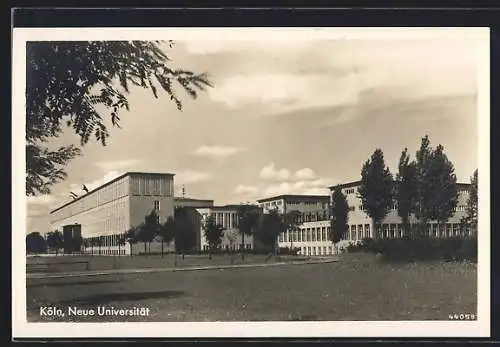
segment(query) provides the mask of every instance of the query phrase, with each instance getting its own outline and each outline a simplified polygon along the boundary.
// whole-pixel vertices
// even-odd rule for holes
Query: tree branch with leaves
[[[151,90],[154,97],[159,99],[161,88],[180,111],[184,106],[176,90],[180,87],[189,97],[196,99],[199,92],[213,86],[206,73],[198,74],[187,70],[174,68],[166,51],[174,46],[172,41],[41,41],[27,43],[26,127],[26,195],[48,194],[54,184],[62,180],[67,176],[64,167],[71,159],[81,154],[81,150],[77,146],[71,145],[54,150],[47,145],[50,140],[58,137],[69,127],[80,139],[80,146],[84,146],[93,137],[105,146],[110,134],[105,120],[110,120],[112,126],[120,127],[120,112],[130,108],[127,97],[132,86]],[[104,108],[105,112],[98,110]]]

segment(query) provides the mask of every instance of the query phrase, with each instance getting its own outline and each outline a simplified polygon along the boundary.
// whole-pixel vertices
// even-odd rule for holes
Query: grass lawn
[[[477,297],[476,266],[471,264],[433,263],[411,264],[388,264],[374,261],[372,256],[361,254],[347,254],[342,261],[335,263],[305,265],[286,265],[261,268],[250,268],[145,274],[132,274],[53,279],[27,279],[27,304],[29,321],[194,321],[259,321],[263,320],[280,321],[309,320],[447,320],[450,313],[476,313]],[[118,308],[146,307],[151,310],[148,317],[82,317],[46,318],[41,317],[39,308],[44,305],[57,306],[67,312],[67,307],[96,308],[100,305]]]
[[[213,255],[212,259],[208,259],[208,255],[187,255],[183,260],[181,255],[166,254],[163,258],[159,255],[139,256],[64,256],[66,255],[58,256],[27,257],[27,273],[51,273],[81,271],[86,270],[86,264],[81,262],[89,262],[89,270],[129,269],[142,268],[180,268],[197,266],[220,265],[231,265],[231,257],[228,255]],[[240,255],[234,254],[232,264],[244,264],[267,263],[276,262],[276,258],[262,255],[245,254],[244,259]],[[285,261],[288,259],[299,260],[305,260],[308,258],[298,256],[288,257],[282,256],[280,260]]]

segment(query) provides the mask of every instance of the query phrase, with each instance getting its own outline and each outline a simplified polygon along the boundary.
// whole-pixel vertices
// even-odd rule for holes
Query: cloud
[[[295,172],[294,177],[298,179],[303,179],[305,180],[310,179],[314,179],[316,176],[314,172],[314,171],[309,168],[304,168]]]
[[[235,147],[231,146],[220,146],[216,145],[212,146],[208,146],[204,145],[197,148],[192,154],[200,156],[218,157],[218,158],[230,156],[245,150],[244,148]]]
[[[328,195],[330,186],[337,182],[337,180],[330,178],[318,178],[320,179],[292,182],[284,182],[272,184],[266,187],[264,191],[264,195],[269,196],[285,194],[294,194],[317,195]]]
[[[259,191],[258,187],[242,185],[241,184],[237,186],[234,191],[235,194],[248,195],[256,195]]]
[[[451,38],[437,35],[433,37],[407,39],[403,37],[387,39],[317,40],[308,43],[270,42],[259,43],[254,41],[236,43],[219,41],[213,46],[211,41],[190,49],[221,54],[219,59],[227,59],[231,62],[217,80],[217,87],[208,91],[209,97],[214,101],[221,103],[231,110],[242,110],[252,107],[252,114],[263,115],[276,115],[315,108],[325,108],[355,106],[366,97],[365,92],[390,91],[390,98],[407,101],[438,97],[475,94],[477,89],[477,42],[469,38]],[[358,118],[357,112],[346,112],[340,117],[339,122],[346,122]],[[374,97],[369,102],[375,104],[385,100]],[[288,49],[287,54],[279,54]]]
[[[209,181],[212,177],[211,173],[188,170],[177,172],[174,178],[174,182],[177,184],[185,184],[192,183]]]
[[[272,163],[262,168],[260,172],[260,177],[264,179],[271,180],[287,180],[290,178],[291,174],[289,170],[285,169],[278,169],[276,168],[274,163]]]
[[[109,161],[96,162],[95,165],[102,169],[106,171],[113,171],[118,170],[130,169],[137,166],[141,161],[138,159],[132,158],[128,158],[130,159],[123,159],[119,160]]]

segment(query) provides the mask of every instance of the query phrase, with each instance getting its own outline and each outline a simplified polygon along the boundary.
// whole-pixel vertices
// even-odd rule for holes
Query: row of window
[[[168,176],[131,176],[131,194],[134,195],[159,196],[173,196],[174,187],[172,178]]]
[[[332,246],[317,246],[319,247],[313,246],[310,246],[306,247],[301,247],[300,250],[300,254],[303,255],[315,256],[326,255],[330,255],[334,254],[334,247]]]
[[[104,187],[97,191],[93,192],[53,213],[52,216],[53,220],[58,221],[76,215],[118,199],[128,195],[128,177],[124,177],[124,178],[112,183],[109,185]]]
[[[466,210],[466,206],[464,205],[457,205],[454,209],[455,213],[457,211],[464,211]],[[397,203],[394,203],[391,208],[391,210],[397,210],[398,208],[398,207]],[[365,209],[363,205],[359,205],[357,210],[364,211]],[[349,209],[350,212],[355,211],[355,207],[354,206],[350,206]]]
[[[304,242],[329,241],[330,226],[324,226],[322,227],[303,228],[302,230],[288,231],[279,235],[279,242]]]

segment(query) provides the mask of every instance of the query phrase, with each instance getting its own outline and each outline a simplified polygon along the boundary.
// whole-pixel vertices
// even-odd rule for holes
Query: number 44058
[[[476,319],[476,315],[472,313],[454,313],[456,314],[451,314],[448,316],[449,320],[474,320]]]

